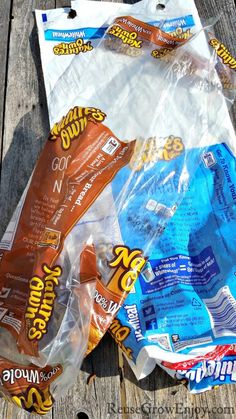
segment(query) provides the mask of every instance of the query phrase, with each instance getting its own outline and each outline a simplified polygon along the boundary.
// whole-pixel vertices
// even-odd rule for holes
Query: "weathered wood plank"
[[[76,384],[63,399],[56,402],[53,412],[55,418],[60,419],[76,419],[76,414],[86,413],[89,419],[110,418],[118,418],[120,415],[108,415],[108,403],[112,402],[119,406],[121,405],[120,392],[120,378],[117,357],[117,348],[110,336],[106,335],[100,344],[84,362]],[[96,374],[88,385],[89,378]]]
[[[0,76],[1,74],[0,81],[0,155],[1,153],[2,144],[3,138],[3,124],[5,101],[5,94],[7,65],[8,53],[8,46],[10,35],[11,13],[11,9],[12,1],[7,0],[5,1],[1,1],[0,6],[0,31],[1,35],[0,40]]]
[[[151,419],[165,418],[169,419],[177,417],[189,418],[190,417],[194,418],[203,417],[207,419],[222,419],[227,418],[234,419],[236,415],[235,398],[236,392],[235,385],[223,386],[218,389],[197,395],[191,395],[184,385],[175,380],[169,378],[167,374],[159,368],[156,368],[154,372],[148,377],[138,382],[134,376],[126,361],[124,364],[125,388],[124,403],[122,407],[124,414],[126,413],[127,418],[139,419],[141,414],[148,413],[147,417]],[[136,410],[131,417],[132,408]],[[204,413],[202,408],[206,409]]]
[[[23,0],[14,0],[12,9],[11,32],[9,50],[4,126],[3,149],[3,157],[0,202],[1,219],[0,234],[3,232],[27,182],[40,149],[49,130],[46,104],[40,63],[38,42],[33,13],[34,8],[54,7],[54,0],[41,1]],[[27,413],[8,403],[1,401],[0,410],[2,418],[24,419],[29,418]],[[0,3],[0,17],[1,21],[3,11],[7,25],[9,19],[6,11],[10,2]],[[1,30],[0,54],[2,50],[2,32]],[[48,419],[52,418],[52,413],[44,417]],[[7,52],[7,47],[2,51]]]
[[[12,15],[13,15],[9,54],[5,112],[4,128],[2,173],[0,191],[0,208],[1,214],[0,235],[2,236],[7,224],[31,173],[37,157],[40,150],[49,130],[47,109],[45,98],[43,77],[41,69],[39,49],[36,28],[32,12],[35,7],[54,7],[54,0],[45,1],[15,0],[13,4]]]
[[[201,0],[195,0],[196,5],[199,11],[200,17],[207,19],[218,16],[219,20],[214,27],[215,32],[219,40],[224,43],[233,55],[236,56],[236,44],[235,40],[236,36],[236,6],[234,0],[209,0],[205,1]],[[236,101],[231,110],[231,115],[236,127]]]

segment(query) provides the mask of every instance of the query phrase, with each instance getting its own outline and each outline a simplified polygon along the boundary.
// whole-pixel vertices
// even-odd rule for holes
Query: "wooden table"
[[[48,117],[35,21],[32,12],[35,8],[44,9],[65,6],[66,0],[0,0],[0,140],[0,145],[2,166],[1,175],[1,213],[0,234],[2,235],[26,184],[49,130]],[[174,381],[158,368],[147,378],[138,382],[110,336],[105,336],[102,342],[84,363],[75,386],[71,388],[67,395],[56,403],[52,413],[45,418],[68,419],[82,419],[87,417],[96,419],[111,418],[140,418],[145,416],[137,411],[133,415],[131,408],[140,408],[145,402],[147,411],[149,406],[156,406],[152,413],[144,417],[152,418],[198,418],[197,413],[191,416],[185,408],[194,409],[201,406],[209,409],[204,418],[236,418],[236,407],[234,400],[236,393],[236,386],[226,386],[214,391],[195,396],[189,394],[184,386]],[[236,55],[236,11],[234,0],[195,0],[201,17],[210,17],[223,13],[221,20],[216,26],[216,32],[219,39],[226,44],[233,54]],[[27,414],[1,400],[0,405],[0,418],[28,418]],[[233,108],[232,116],[236,122],[236,107]],[[110,409],[108,403],[114,403],[115,412]],[[96,378],[88,380],[95,373]],[[170,409],[168,415],[166,407]]]

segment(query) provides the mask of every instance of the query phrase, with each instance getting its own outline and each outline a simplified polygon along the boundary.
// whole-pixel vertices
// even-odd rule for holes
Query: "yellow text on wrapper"
[[[59,122],[54,124],[53,128],[51,130],[49,139],[52,141],[60,140],[61,142],[62,149],[67,150],[69,149],[73,140],[78,139],[79,136],[83,134],[87,126],[89,121],[96,123],[102,123],[106,117],[106,114],[99,109],[93,108],[84,108],[76,106],[67,113]]]
[[[135,149],[132,157],[130,161],[130,166],[132,170],[137,171],[141,170],[144,166],[151,163],[155,163],[159,161],[170,161],[180,156],[184,152],[185,148],[184,144],[181,138],[173,135],[169,135],[171,136],[162,139],[162,145],[160,145],[160,139],[153,137],[148,138],[146,141],[136,141]]]
[[[29,340],[40,340],[47,331],[47,326],[52,314],[55,299],[56,299],[55,287],[58,285],[59,278],[62,273],[61,267],[57,266],[49,268],[45,263],[42,268],[45,275],[41,279],[38,275],[31,278],[29,285],[30,292],[29,293],[28,304],[26,309],[25,318],[29,327],[28,328],[28,336]]]
[[[84,42],[84,40],[79,38],[76,41],[67,43],[61,43],[57,45],[53,48],[53,51],[55,55],[77,55],[81,53],[85,53],[93,50],[93,46],[91,45],[91,41]]]
[[[224,64],[228,66],[232,69],[236,70],[236,60],[228,50],[225,46],[225,45],[221,43],[221,42],[214,38],[215,39],[211,39],[209,43],[215,50],[218,56],[220,57]]]
[[[109,329],[115,341],[126,355],[129,359],[132,359],[132,352],[133,352],[131,348],[125,346],[123,342],[126,340],[129,335],[131,331],[131,329],[129,327],[125,326],[122,325],[118,319],[114,319]]]
[[[108,30],[108,33],[112,35],[121,40],[123,44],[126,44],[134,48],[141,48],[142,44],[142,41],[137,39],[138,35],[136,32],[130,32],[121,28],[120,26],[114,25]]]
[[[117,277],[118,287],[120,291],[129,292],[132,288],[134,283],[137,279],[139,274],[146,263],[147,258],[143,257],[142,251],[138,249],[131,250],[125,246],[115,246],[113,250],[115,257],[109,264],[110,268],[117,268],[111,280]]]
[[[26,410],[27,411],[41,415],[46,415],[51,409],[53,405],[53,399],[50,393],[49,388],[49,387],[42,391],[34,387],[32,387],[27,390],[25,394],[22,394],[17,396],[13,396],[11,400],[13,404],[17,405],[17,406]]]

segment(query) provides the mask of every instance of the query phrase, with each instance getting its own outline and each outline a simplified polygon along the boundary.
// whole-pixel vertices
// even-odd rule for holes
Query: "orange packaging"
[[[60,376],[66,374],[81,364],[85,353],[89,353],[98,343],[108,328],[146,261],[139,249],[132,250],[120,244],[111,249],[113,256],[109,263],[110,279],[105,281],[98,267],[96,246],[85,237],[80,236],[77,243],[76,255],[68,262],[70,251],[69,241],[75,226],[123,166],[129,163],[133,153],[135,142],[126,143],[119,140],[104,124],[106,116],[100,109],[74,107],[53,127],[27,187],[0,244],[1,251],[0,274],[1,287],[0,304],[1,347],[0,352],[0,375],[2,394],[6,399],[31,412],[45,414],[52,407],[55,390],[62,392],[65,384]],[[56,385],[51,386],[56,378]]]
[[[106,116],[101,110],[93,108],[83,108],[75,107],[57,124],[52,128],[51,133],[34,171],[24,202],[21,202],[20,214],[18,220],[12,221],[14,232],[10,234],[10,225],[1,242],[2,253],[0,270],[1,280],[1,287],[7,298],[2,298],[0,325],[9,331],[15,339],[20,353],[38,358],[45,347],[44,341],[48,343],[48,332],[50,323],[57,305],[57,294],[63,275],[63,265],[58,259],[63,250],[65,239],[73,227],[88,209],[121,167],[128,163],[131,157],[133,149],[133,142],[127,144],[114,137],[113,133],[103,124]],[[126,281],[118,288],[117,283],[120,277],[130,266],[121,267],[117,277],[117,270],[106,288],[100,281],[97,290],[108,299],[112,297],[115,303],[119,305],[124,295],[130,288]],[[107,145],[112,138],[118,145],[114,153],[109,154],[106,149]],[[108,320],[104,320],[103,325],[99,331],[100,338],[110,324],[110,314]],[[118,266],[118,255],[122,251],[115,249],[115,258],[111,265]],[[91,272],[92,258],[86,260],[88,272]],[[92,278],[81,275],[85,283]],[[100,274],[96,273],[92,279],[98,280]],[[97,320],[92,320],[92,324],[98,325]],[[138,257],[143,261],[139,250]],[[97,308],[100,314],[100,307],[98,303]]]

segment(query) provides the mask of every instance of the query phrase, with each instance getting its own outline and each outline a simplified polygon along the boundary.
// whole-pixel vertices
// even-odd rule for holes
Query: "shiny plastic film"
[[[172,37],[159,28],[154,28],[135,17],[124,16],[115,20],[94,52],[92,63],[87,55],[76,56],[59,81],[49,98],[50,109],[57,105],[59,95],[62,108],[58,111],[61,115],[65,114],[65,98],[70,90],[71,109],[75,109],[78,98],[84,106],[94,105],[106,114],[105,122],[112,130],[113,147],[117,148],[117,141],[123,137],[128,145],[135,140],[134,149],[130,161],[116,176],[109,187],[99,197],[105,202],[109,201],[109,215],[102,217],[96,200],[87,216],[97,213],[97,220],[87,218],[86,222],[87,236],[96,229],[94,222],[100,223],[103,218],[104,226],[101,233],[101,245],[104,249],[103,260],[99,261],[100,269],[109,280],[110,249],[121,243],[131,249],[141,250],[145,258],[151,260],[160,257],[160,239],[189,189],[199,166],[203,164],[208,169],[215,165],[214,155],[210,149],[225,143],[233,149],[234,141],[234,133],[228,113],[226,99],[226,89],[222,85],[216,69],[216,57],[214,51],[209,48],[204,30],[191,39]],[[145,307],[137,307],[137,296],[132,291],[112,324],[110,331],[132,362],[132,353],[138,350],[137,342],[147,343],[154,348],[156,359],[172,360],[177,351],[170,346],[166,336],[143,336],[139,324],[139,317]],[[194,355],[177,354],[177,358],[184,361],[210,352],[209,345],[213,340],[206,338],[193,339],[187,345],[207,343],[207,348],[201,349]],[[145,280],[152,289],[155,276],[151,264],[147,262],[144,271],[146,275]],[[207,47],[203,55],[194,51],[193,45],[196,41],[199,36]],[[96,293],[94,310],[102,297],[101,293]],[[147,319],[147,328],[151,327],[155,329],[154,319]],[[145,363],[141,351],[138,357],[143,368]],[[154,367],[153,357],[148,354],[148,362]],[[130,327],[132,317],[134,333],[131,337]],[[207,262],[211,255],[202,253]],[[113,224],[119,235],[115,238]],[[130,345],[125,343],[130,333]],[[144,274],[140,274],[138,287]],[[70,86],[65,82],[70,79]],[[147,290],[148,295],[154,291]],[[129,305],[126,301],[135,303]]]
[[[130,110],[134,109],[133,114],[137,114],[141,108],[146,120],[147,109],[152,108],[153,100],[152,95],[148,96],[148,89],[143,89],[148,98],[145,110],[145,94],[140,97],[136,88],[134,95],[136,95],[133,104],[127,91],[130,86],[130,80],[134,80],[137,75],[136,83],[142,84],[141,62],[143,58],[149,56],[151,51],[151,57],[160,58],[158,71],[159,69],[161,76],[161,85],[156,91],[162,93],[162,89],[165,82],[169,83],[163,101],[160,93],[158,100],[157,111],[159,119],[157,125],[160,132],[164,124],[164,131],[168,123],[168,111],[170,112],[171,126],[175,123],[175,116],[179,125],[183,122],[182,129],[187,129],[188,133],[188,139],[194,142],[186,145],[185,157],[184,162],[185,166],[181,166],[182,173],[187,174],[186,180],[190,173],[189,168],[185,171],[189,157],[191,168],[194,172],[199,163],[208,169],[214,166],[217,162],[215,157],[214,148],[210,149],[210,146],[214,147],[218,144],[227,143],[230,148],[234,150],[234,134],[227,110],[227,102],[232,103],[235,93],[233,89],[227,89],[227,85],[222,85],[216,66],[218,62],[215,52],[209,48],[208,59],[205,53],[201,56],[196,53],[192,54],[192,44],[196,39],[191,40],[187,43],[178,48],[166,48],[164,52],[155,45],[155,54],[151,43],[145,42],[144,51],[136,53],[128,51],[132,48],[128,40],[128,46],[124,46],[122,30],[127,30],[127,25],[133,27],[138,27],[137,21],[133,19],[129,21],[126,17],[118,19],[108,30],[107,36],[99,47],[104,50],[101,53],[107,54],[107,48],[109,51],[104,60],[98,58],[98,61],[94,61],[99,55],[94,56],[93,62],[95,62],[96,70],[96,75],[99,87],[103,84],[99,82],[99,63],[102,67],[101,73],[108,75],[109,71],[106,67],[107,63],[113,71],[119,66],[119,74],[112,78],[113,83],[113,87],[117,88],[115,96],[116,100],[116,106],[123,105],[117,110],[117,114],[125,119],[130,117]],[[181,202],[181,195],[179,186],[169,194],[161,192],[170,205],[166,205],[165,201],[158,199],[153,199],[147,192],[144,185],[148,185],[154,186],[157,180],[157,176],[155,171],[155,180],[147,170],[147,165],[142,162],[149,163],[155,161],[155,155],[156,145],[152,148],[155,143],[155,137],[152,132],[148,138],[148,147],[142,137],[136,141],[136,147],[131,165],[133,172],[129,181],[130,182],[124,193],[120,190],[121,184],[119,181],[116,203],[117,212],[123,240],[131,247],[140,243],[145,246],[145,254],[149,253],[149,258],[154,259],[161,253],[159,247],[155,241],[163,230],[167,219],[174,215],[178,206],[178,201],[173,200],[174,191]],[[183,343],[176,343],[175,348],[169,343],[169,335],[160,331],[160,335],[155,336],[157,325],[155,313],[151,313],[154,307],[150,307],[150,312],[153,316],[145,321],[142,314],[144,312],[143,301],[137,308],[137,296],[131,293],[127,300],[135,304],[127,304],[123,306],[118,314],[118,318],[114,321],[111,330],[118,343],[120,343],[126,353],[130,354],[134,348],[137,350],[137,342],[140,342],[141,348],[147,340],[149,345],[153,347],[153,342],[157,342],[154,349],[155,356],[147,356],[148,359],[147,364],[152,364],[148,368],[153,369],[154,364],[153,359],[160,357],[160,359],[173,360],[172,352],[178,352],[177,358],[184,361],[198,356],[205,355],[212,349],[211,345],[213,341],[212,336],[197,336],[196,331],[193,327],[193,332],[192,339],[185,338]],[[119,83],[118,76],[122,71],[120,54],[125,55],[125,59],[135,60],[139,63],[136,68],[133,64],[132,78],[129,76],[129,85],[123,81]],[[203,247],[199,255],[196,255],[196,259],[201,266],[203,276],[204,274],[214,278],[216,272],[210,274],[204,271],[204,263],[214,263],[211,253],[212,249],[206,249]],[[158,277],[155,282],[155,274],[151,265],[145,271],[149,277],[144,280],[150,283],[150,288],[146,290],[142,290],[141,298],[143,297],[143,293],[147,293],[147,302],[150,301],[150,294],[158,290]],[[85,85],[89,86],[89,82],[85,83],[79,73],[81,66],[80,60],[80,67],[75,65],[71,67],[70,80],[78,80],[78,88]],[[130,324],[132,327],[132,317],[136,320],[133,324],[134,331],[137,331],[133,335],[133,343],[131,340],[130,345],[124,344],[126,335],[130,333]],[[139,184],[140,178],[140,173],[135,173],[144,167],[147,174],[145,183]],[[99,107],[99,97],[103,96],[109,98],[107,91],[101,93],[102,89],[96,89],[95,96]],[[138,317],[142,317],[142,323],[147,329],[147,334],[148,338],[143,337],[140,331],[141,327],[141,323]],[[191,348],[199,345],[199,352],[193,350],[191,354],[185,353],[187,348]],[[141,351],[139,355],[140,363],[145,371],[144,358]],[[144,191],[145,198],[148,204],[144,207],[140,191]],[[202,37],[203,42],[207,45],[207,39],[203,31],[197,36]],[[80,94],[88,99],[90,89],[89,88]],[[192,297],[190,303],[195,305],[195,310],[200,303]],[[134,188],[131,183],[139,187],[138,196],[134,196]],[[195,316],[194,328],[197,321],[203,321],[203,316]],[[169,267],[169,260],[163,261],[162,268]],[[154,83],[149,81],[146,86],[157,86],[156,79]],[[173,102],[175,107],[181,111],[181,118],[173,108]],[[130,128],[130,124],[126,124],[119,129],[126,130]],[[169,309],[169,317],[175,317],[171,306]],[[159,214],[159,221],[157,218],[151,219],[150,214]],[[178,128],[177,141],[184,136],[179,134],[181,132]],[[217,152],[220,158],[224,149],[224,145],[221,153],[221,146]],[[228,157],[231,164],[234,165],[231,152]],[[139,122],[139,130],[142,123],[142,116],[137,118]],[[176,303],[176,298],[169,302],[173,307]],[[195,167],[193,157],[194,153],[198,162]],[[122,88],[126,89],[123,98],[121,95]],[[112,53],[119,54],[113,61]],[[208,277],[202,279],[202,283],[210,280]],[[187,325],[188,321],[186,316],[185,323],[183,319],[181,323]],[[229,102],[228,92],[233,94]],[[199,104],[199,114],[195,112],[197,108],[197,104]],[[129,100],[129,111],[127,111],[126,104]],[[146,133],[151,125],[150,122],[145,130]],[[135,165],[132,165],[134,161],[138,162],[135,170]],[[128,65],[126,61],[123,65],[127,69]],[[161,173],[169,167],[165,165]],[[208,170],[208,174],[214,174],[213,171]],[[150,77],[151,71],[147,71],[148,77]],[[201,201],[206,193],[205,190],[203,196],[200,196]],[[185,254],[175,259],[184,258]],[[131,186],[132,195],[128,193]],[[178,333],[175,339],[180,340]],[[178,98],[182,103],[178,106]],[[171,263],[176,267],[176,261]],[[176,281],[181,283],[181,277]],[[137,376],[143,375],[137,371]],[[184,270],[186,261],[181,269]],[[171,280],[166,286],[170,287]],[[169,183],[164,181],[165,187]],[[167,65],[167,74],[164,73]],[[226,216],[223,212],[223,221]],[[183,282],[188,283],[185,277]],[[183,185],[188,186],[188,181]],[[176,276],[176,271],[171,274]],[[154,77],[158,79],[156,72]],[[192,124],[190,118],[194,118]],[[192,244],[193,249],[192,252],[196,251]],[[190,309],[186,304],[186,310]],[[194,97],[190,96],[193,91]],[[187,111],[185,116],[183,110]],[[221,163],[224,163],[223,156]],[[160,186],[157,191],[160,193]],[[138,339],[134,340],[137,334]],[[73,60],[78,61],[78,57]],[[114,122],[118,124],[118,119]],[[229,194],[227,199],[231,199]],[[208,228],[213,228],[210,224]],[[180,239],[175,237],[175,241]],[[194,240],[199,240],[196,236]],[[141,279],[137,286],[138,289]],[[168,329],[163,327],[164,331]],[[151,258],[150,253],[149,249],[151,249]],[[164,119],[162,115],[166,115]],[[233,252],[232,248],[229,252]],[[161,103],[161,108],[158,109]],[[125,40],[127,41],[127,34]]]
[[[203,94],[201,103],[206,105],[207,127],[207,147],[198,147],[194,143],[194,151],[199,157],[196,174],[192,176],[185,193],[178,196],[183,198],[179,205],[175,204],[169,208],[174,209],[157,244],[152,240],[153,224],[146,233],[150,241],[148,247],[148,261],[138,280],[110,328],[111,333],[124,352],[137,378],[142,378],[151,372],[157,364],[167,368],[173,375],[174,371],[190,369],[186,377],[194,376],[198,362],[207,363],[218,368],[216,362],[221,357],[223,362],[218,365],[227,365],[224,361],[230,344],[235,343],[235,290],[232,281],[235,269],[235,241],[232,235],[235,227],[235,159],[234,152],[235,136],[228,114],[227,107],[232,105],[235,97],[235,60],[224,45],[206,32],[199,35],[205,35],[210,47],[208,61],[203,57],[191,53],[191,41],[160,58],[167,63],[173,62],[172,75],[177,65],[177,74],[175,86],[177,93],[179,84],[188,86],[186,94],[189,95],[192,87]],[[126,210],[129,218],[122,219],[125,203],[119,215],[123,234],[129,242],[145,241],[144,231],[138,236],[134,220],[131,229],[129,223],[133,219],[140,221],[142,230],[150,216],[146,210],[150,210],[149,205],[143,208],[139,218],[138,206],[132,211]],[[199,391],[207,390],[205,376],[201,371],[203,381],[199,387]],[[153,215],[158,207],[154,199],[151,210]],[[188,69],[183,80],[179,77],[183,68]],[[198,101],[200,97],[195,96],[191,102],[197,110],[194,100]],[[188,104],[186,116],[194,110]],[[193,386],[189,385],[190,391],[199,392]],[[193,163],[192,154],[193,150],[189,148],[190,158]],[[222,383],[229,382],[223,375]],[[198,144],[202,145],[200,137]]]
[[[218,305],[229,301],[231,305],[227,310],[234,309],[234,291],[229,284],[214,280],[226,265],[223,255],[227,254],[228,272],[233,266],[234,243],[227,247],[223,238],[232,231],[235,221],[235,205],[236,193],[233,174],[235,134],[227,110],[234,99],[235,90],[220,79],[217,63],[216,44],[210,43],[200,24],[189,17],[186,31],[174,29],[171,2],[169,19],[164,13],[157,21],[155,3],[143,1],[141,6],[128,9],[131,13],[106,18],[107,25],[95,45],[87,39],[51,41],[67,35],[59,27],[53,30],[47,21],[47,13],[38,13],[37,18],[43,20],[41,36],[48,37],[55,60],[62,59],[64,64],[55,64],[57,77],[50,81],[48,71],[46,85],[51,127],[50,134],[23,195],[0,243],[1,254],[0,273],[1,288],[0,301],[0,371],[2,396],[28,411],[44,415],[50,410],[55,399],[68,389],[80,368],[83,358],[94,349],[108,329],[125,353],[137,377],[145,376],[158,364],[171,371],[182,371],[184,361],[191,368],[220,349],[221,357],[228,356],[235,331],[226,322],[222,325]],[[206,225],[215,244],[222,247],[222,260],[216,254],[213,243],[208,245],[203,232]],[[188,331],[183,335],[189,312],[192,317]],[[214,217],[208,210],[212,204]],[[58,15],[63,20],[65,16],[60,11]],[[70,55],[66,63],[62,57]],[[200,211],[204,203],[206,211]]]

